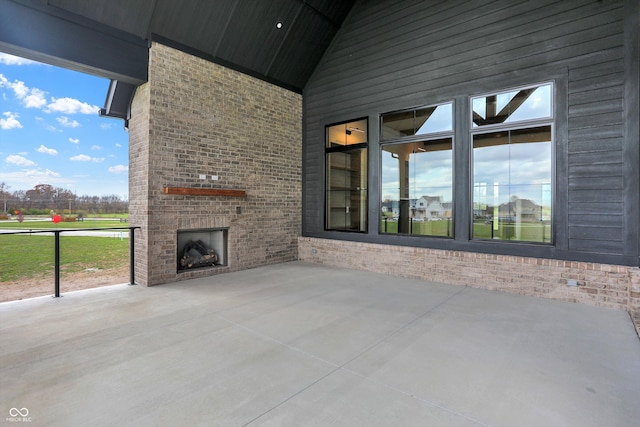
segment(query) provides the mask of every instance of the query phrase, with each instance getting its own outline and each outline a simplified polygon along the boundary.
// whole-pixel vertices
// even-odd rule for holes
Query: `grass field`
[[[85,220],[93,218],[114,218],[118,219],[122,218],[123,219],[127,219],[129,216],[128,212],[123,214],[89,214],[84,216]]]
[[[130,225],[126,222],[120,222],[120,220],[98,220],[90,218],[86,218],[84,221],[72,222],[61,222],[57,224],[53,223],[50,219],[33,221],[33,220],[24,221],[21,223],[16,220],[4,221],[0,221],[0,228],[21,229],[31,229],[35,230],[42,229],[74,229],[97,228],[122,227],[126,228]]]
[[[452,221],[446,220],[442,220],[438,221],[413,221],[410,225],[410,234],[415,235],[444,236],[451,236],[453,232]],[[384,221],[383,219],[381,226],[381,233],[398,233],[398,221]]]
[[[54,237],[42,235],[14,235],[0,234],[0,282],[7,282],[45,277],[52,277],[54,270]],[[120,240],[115,238],[74,236],[69,233],[61,233],[60,238],[60,254],[61,274],[85,271],[88,269],[109,270],[129,263],[129,239]],[[7,221],[0,221],[0,229],[25,230],[49,230],[101,228],[125,228],[130,225],[126,222],[121,222],[119,217],[110,214],[110,219],[98,219],[94,217],[86,218],[82,221],[53,223],[48,217],[36,220],[27,219],[21,223],[15,219]],[[127,219],[126,215],[119,216]]]
[[[542,222],[527,222],[518,224],[514,223],[504,222],[500,223],[498,230],[493,230],[493,224],[488,224],[483,221],[474,222],[473,227],[473,238],[478,239],[487,239],[514,240],[532,242],[551,242],[551,227],[548,223]],[[446,236],[451,237],[453,232],[453,226],[452,222],[445,220],[439,221],[415,221],[410,224],[411,229],[409,234],[414,235],[437,236]],[[383,221],[380,229],[382,233],[398,233],[398,221]]]
[[[0,282],[5,282],[54,274],[54,237],[38,235],[0,235]],[[129,239],[120,240],[115,238],[97,237],[67,236],[62,234],[60,238],[60,254],[61,272],[75,272],[93,269],[107,270],[129,262]]]
[[[519,224],[507,222],[501,222],[497,230],[493,229],[492,223],[487,224],[483,221],[479,221],[473,223],[473,237],[477,239],[489,239],[514,240],[532,242],[551,242],[551,228],[550,224],[543,222],[524,222]]]

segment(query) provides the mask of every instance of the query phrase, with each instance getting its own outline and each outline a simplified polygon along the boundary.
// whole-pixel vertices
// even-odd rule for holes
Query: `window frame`
[[[378,219],[378,233],[382,236],[397,236],[406,237],[446,239],[455,240],[455,211],[456,207],[455,198],[456,164],[455,156],[456,146],[456,101],[453,99],[430,104],[426,104],[410,108],[385,112],[379,114],[378,122],[379,130],[378,159],[379,180],[378,213],[382,213],[383,193],[383,188],[382,159],[384,147],[394,145],[436,142],[445,139],[451,139],[451,160],[452,164],[451,175],[451,202],[450,233],[447,235],[419,234],[394,232],[386,232],[383,230],[382,219]],[[409,135],[390,139],[383,139],[384,132],[383,125],[383,116],[390,114],[414,112],[414,119],[416,111],[426,109],[432,107],[437,107],[450,104],[451,108],[451,130]]]
[[[491,92],[485,92],[478,94],[469,96],[469,128],[471,133],[484,133],[484,130],[506,127],[518,126],[522,123],[531,123],[551,121],[555,122],[556,114],[556,82],[551,80],[520,86],[516,86]],[[483,98],[494,95],[498,95],[514,91],[542,87],[542,86],[551,85],[551,101],[550,116],[540,117],[533,119],[518,120],[514,122],[491,124],[474,127],[473,124],[473,103],[474,99]]]
[[[369,229],[369,190],[370,170],[369,166],[370,150],[370,125],[368,116],[364,116],[353,119],[345,120],[329,123],[324,125],[324,137],[323,141],[324,149],[324,180],[323,227],[324,231],[367,234]],[[329,175],[328,171],[329,167],[329,154],[336,153],[343,153],[353,151],[362,150],[366,150],[366,156],[365,163],[367,168],[366,173],[366,188],[364,191],[365,198],[364,219],[365,223],[363,229],[359,230],[335,228],[330,228],[329,223]],[[327,145],[329,130],[331,127],[360,121],[366,121],[366,141],[361,143],[340,145],[331,147]]]
[[[557,222],[557,210],[558,202],[556,197],[558,182],[556,173],[557,169],[557,140],[556,129],[558,101],[557,96],[557,81],[549,80],[536,83],[496,90],[469,96],[468,101],[469,114],[468,118],[469,154],[469,241],[503,244],[538,245],[548,247],[555,246],[556,242]],[[550,199],[551,207],[550,224],[551,228],[549,241],[544,241],[517,240],[474,237],[474,190],[475,186],[474,169],[475,163],[474,136],[502,131],[513,131],[530,129],[549,125],[551,134],[550,159],[551,195]],[[474,127],[473,114],[473,100],[480,98],[502,94],[514,91],[546,86],[550,84],[550,115],[533,119],[520,120],[512,122],[482,125]]]

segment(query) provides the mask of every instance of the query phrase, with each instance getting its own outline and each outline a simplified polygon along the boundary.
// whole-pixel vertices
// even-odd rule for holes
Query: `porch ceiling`
[[[0,50],[30,58],[56,64],[56,59],[61,59],[81,70],[98,72],[119,82],[136,85],[146,80],[147,42],[155,39],[300,93],[356,0],[182,0],[0,0]],[[128,96],[118,95],[118,91],[131,91],[129,85],[122,88],[117,85],[109,91],[113,102]],[[102,113],[116,112],[123,109],[122,105],[113,106],[109,104]]]
[[[86,18],[147,40],[156,35],[199,51],[207,55],[295,89],[301,90],[353,4],[354,0],[272,0],[266,1],[244,0],[92,0],[47,0],[45,8],[63,12],[66,19]],[[278,23],[282,24],[282,28],[276,28]]]

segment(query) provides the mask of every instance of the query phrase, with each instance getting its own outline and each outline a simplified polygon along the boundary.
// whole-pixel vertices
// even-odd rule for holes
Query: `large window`
[[[488,239],[546,243],[552,243],[553,190],[553,84],[547,83],[539,85],[477,97],[471,99],[472,115],[470,124],[473,148],[473,217],[472,238],[477,239]]]
[[[381,116],[381,217],[380,232],[385,233],[452,237],[453,233],[453,211],[452,194],[453,172],[453,103],[449,103],[404,111],[387,113]]]
[[[367,161],[368,131],[367,118],[353,121],[327,126],[325,151],[326,163],[326,215],[325,229],[330,230],[336,230],[366,232],[367,228],[367,212],[368,208],[367,199]]]

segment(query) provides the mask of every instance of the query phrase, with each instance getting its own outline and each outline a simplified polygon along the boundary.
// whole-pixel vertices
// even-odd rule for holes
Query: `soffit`
[[[300,93],[351,8],[355,0],[94,0],[45,0],[40,2],[41,10],[69,20],[97,23],[147,40],[159,35],[159,40],[167,40],[212,60],[226,64]],[[282,29],[275,28],[278,22],[282,22]],[[78,39],[73,43],[83,43]]]

